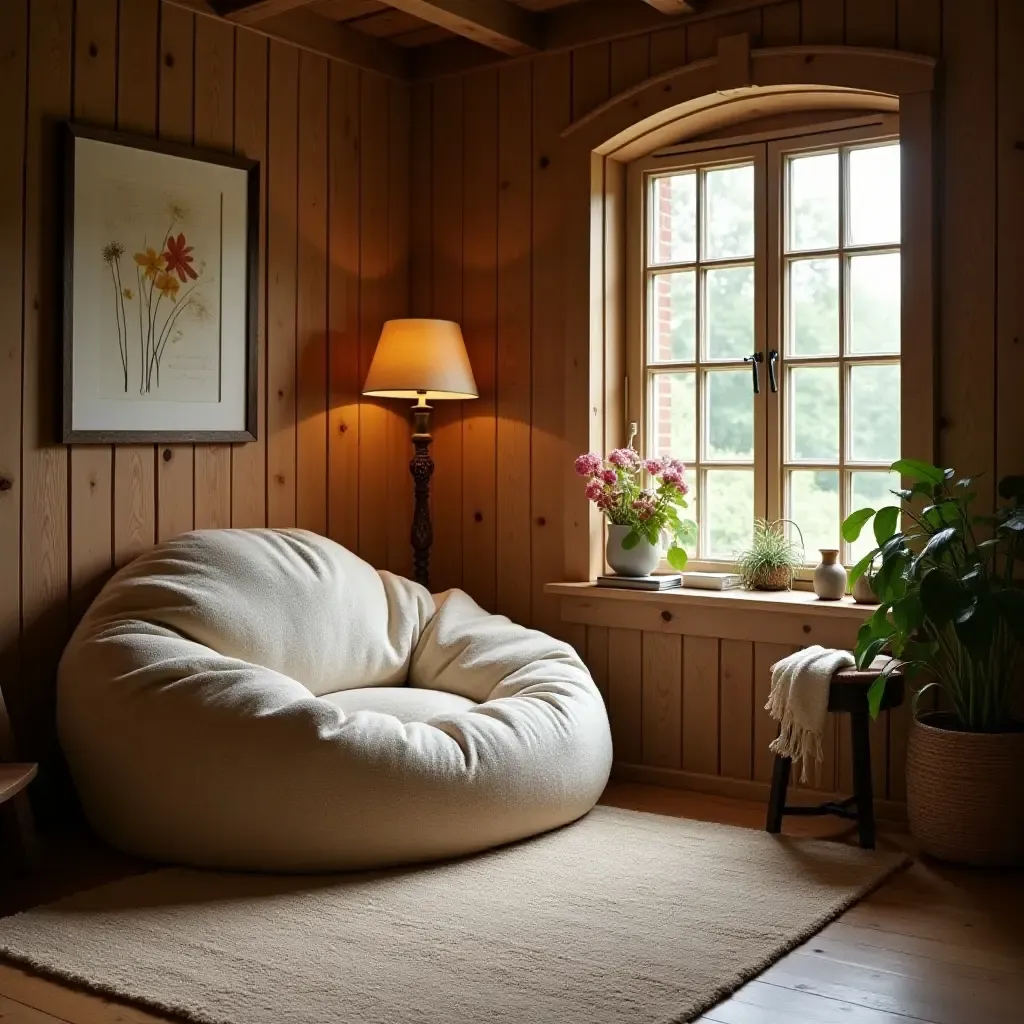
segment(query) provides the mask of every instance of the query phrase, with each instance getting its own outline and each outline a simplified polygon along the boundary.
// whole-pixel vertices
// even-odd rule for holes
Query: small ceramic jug
[[[845,596],[847,581],[847,573],[845,567],[838,561],[839,550],[827,548],[820,550],[823,561],[814,569],[813,582],[814,591],[821,600],[839,600]]]
[[[608,563],[615,573],[622,576],[640,577],[650,575],[659,565],[662,553],[660,546],[653,545],[643,536],[636,546],[628,550],[622,547],[622,541],[630,531],[630,526],[609,524],[606,549],[606,555]]]

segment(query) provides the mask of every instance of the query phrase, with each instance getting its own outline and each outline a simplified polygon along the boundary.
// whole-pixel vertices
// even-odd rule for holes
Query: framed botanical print
[[[64,260],[63,439],[65,443],[172,442],[242,442],[256,439],[258,360],[258,311],[259,164],[239,157],[68,123],[65,138],[65,241]]]

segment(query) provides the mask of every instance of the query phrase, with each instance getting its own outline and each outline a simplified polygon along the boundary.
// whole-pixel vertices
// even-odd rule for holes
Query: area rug
[[[599,806],[583,820],[551,834],[459,861],[348,876],[314,877],[257,876],[169,869],[136,876],[0,921],[0,951],[10,959],[79,985],[206,1024],[477,1024],[603,1024],[689,1022],[880,884],[904,859],[835,843],[791,839],[743,829]]]

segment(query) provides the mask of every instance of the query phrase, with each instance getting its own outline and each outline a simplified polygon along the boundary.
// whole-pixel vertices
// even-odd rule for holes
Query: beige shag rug
[[[0,949],[7,957],[62,979],[207,1024],[477,1024],[609,1024],[690,1021],[877,886],[904,861],[835,843],[789,839],[718,825],[598,806],[587,818],[549,835],[460,861],[359,875],[323,877],[248,876],[171,869],[133,877],[0,921]]]

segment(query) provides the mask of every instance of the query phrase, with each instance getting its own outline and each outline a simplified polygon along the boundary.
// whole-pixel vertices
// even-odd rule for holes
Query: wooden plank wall
[[[658,72],[713,54],[719,36],[746,31],[761,45],[809,43],[886,47],[922,53],[940,58],[939,229],[941,257],[939,366],[942,457],[964,471],[986,473],[982,499],[992,501],[997,476],[1024,468],[1024,411],[1013,395],[1024,364],[1024,310],[1018,282],[1024,257],[1022,74],[1015,52],[1024,37],[1024,12],[1016,0],[979,0],[973,5],[937,0],[777,0],[759,7],[638,36],[414,85],[418,146],[412,284],[422,314],[461,316],[482,388],[482,400],[446,406],[438,418],[436,518],[438,584],[465,585],[488,605],[557,630],[557,605],[542,593],[543,584],[563,576],[560,477],[573,453],[565,450],[560,405],[564,391],[561,235],[564,228],[559,192],[560,129],[616,93]]]
[[[568,450],[560,403],[565,392],[564,329],[559,238],[567,228],[557,193],[561,126],[650,75],[714,54],[719,36],[749,31],[757,45],[832,44],[892,48],[938,57],[940,64],[938,155],[940,454],[960,471],[984,473],[980,502],[991,504],[998,475],[1024,471],[1024,406],[1015,397],[1024,369],[1024,76],[1018,55],[1024,42],[1024,6],[1017,0],[777,0],[763,6],[639,36],[415,86],[414,104],[431,112],[431,121],[418,128],[433,157],[419,162],[421,202],[433,198],[433,220],[422,219],[413,258],[413,289],[425,314],[463,315],[470,346],[480,353],[485,402],[454,408],[445,420],[446,443],[438,448],[440,486],[462,492],[440,495],[435,527],[445,558],[443,583],[462,585],[498,610],[569,639],[583,649],[596,676],[605,682],[616,730],[618,760],[756,781],[766,777],[765,737],[755,711],[764,703],[765,668],[779,652],[738,641],[667,641],[634,631],[589,627],[585,646],[576,628],[559,622],[557,602],[542,593],[545,582],[566,578],[562,544],[565,468],[577,452]],[[876,783],[893,799],[902,799],[907,713],[875,726]],[[845,731],[831,737],[826,775],[843,788],[849,785],[849,743]],[[497,118],[498,133],[479,130],[484,106]],[[477,214],[497,202],[498,222]],[[496,428],[481,431],[479,419],[494,415]],[[465,444],[478,430],[487,444]],[[497,365],[489,340],[497,327]],[[476,176],[498,168],[491,182]],[[610,442],[620,425],[605,427]]]
[[[195,527],[297,525],[329,534],[382,566],[402,571],[408,563],[406,536],[389,522],[387,508],[407,509],[412,499],[406,467],[408,426],[400,408],[360,400],[360,385],[383,319],[408,313],[410,87],[156,0],[4,0],[0,7],[0,76],[6,100],[0,112],[0,240],[2,244],[0,351],[0,679],[26,754],[39,754],[50,741],[55,662],[76,619],[110,572],[158,540]],[[261,235],[259,441],[240,446],[63,446],[57,443],[59,394],[59,180],[57,124],[69,118],[245,154],[263,163],[264,213]]]
[[[606,701],[611,723],[617,772],[625,778],[701,789],[723,795],[756,797],[771,780],[772,760],[768,747],[778,728],[766,712],[772,664],[797,649],[794,645],[615,627],[587,625],[584,657]],[[907,706],[872,723],[873,781],[877,797],[899,803],[905,799],[904,769],[905,729],[893,724],[907,713]],[[808,779],[807,787],[823,793],[853,792],[848,717],[832,716],[823,741],[824,757],[819,776]]]

